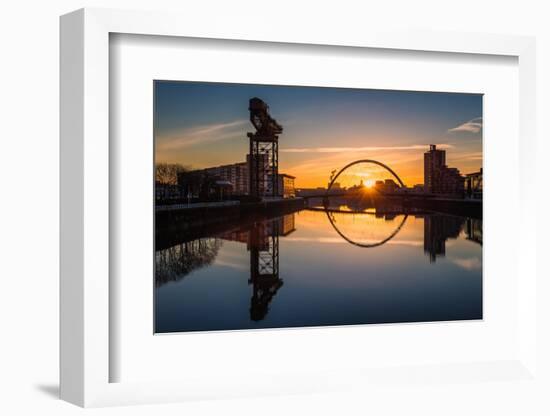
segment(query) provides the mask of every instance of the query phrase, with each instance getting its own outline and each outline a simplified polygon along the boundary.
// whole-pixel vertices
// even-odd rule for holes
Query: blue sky
[[[279,140],[281,171],[297,176],[297,187],[323,186],[331,171],[359,158],[372,158],[388,164],[398,171],[408,185],[422,182],[423,170],[422,160],[424,149],[432,142],[447,150],[447,161],[450,166],[457,167],[464,173],[477,170],[481,167],[482,136],[482,94],[467,94],[306,87],[160,81],[155,83],[155,141],[157,162],[180,163],[191,168],[197,168],[244,161],[248,146],[247,131],[254,131],[248,120],[248,99],[257,96],[269,104],[271,114],[285,129]],[[365,173],[375,178],[377,174],[375,167],[371,172]]]

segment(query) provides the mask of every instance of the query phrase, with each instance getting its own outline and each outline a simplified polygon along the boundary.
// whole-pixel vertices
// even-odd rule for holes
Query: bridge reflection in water
[[[446,256],[448,240],[461,241],[460,253],[468,253],[470,257],[451,259],[476,281],[461,302],[470,302],[472,306],[456,313],[435,313],[431,316],[420,311],[411,313],[411,320],[418,316],[425,320],[470,319],[481,318],[481,260],[482,220],[410,210],[389,206],[375,211],[351,205],[342,205],[335,201],[329,206],[315,206],[308,209],[274,218],[266,218],[247,224],[236,223],[220,232],[209,231],[209,235],[189,241],[184,241],[156,251],[156,332],[179,332],[191,330],[208,330],[382,322],[404,322],[410,319],[393,317],[395,311],[388,311],[388,318],[383,317],[383,310],[376,310],[374,319],[361,317],[361,313],[356,314],[358,319],[347,320],[327,317],[332,307],[330,299],[326,299],[307,312],[307,308],[299,308],[303,316],[287,317],[289,299],[302,303],[315,302],[315,297],[309,298],[302,288],[298,269],[309,278],[311,274],[318,274],[319,282],[337,279],[340,267],[346,273],[354,259],[362,259],[361,253],[371,252],[381,257],[394,255],[384,251],[384,246],[398,247],[407,246],[412,250],[394,259],[392,267],[413,265],[417,274],[427,273],[415,253],[424,251],[429,265]],[[238,276],[248,275],[248,311],[246,319],[242,314],[242,283],[232,282],[230,290],[217,287],[230,283],[222,281],[224,272],[230,275],[229,270],[238,269]],[[331,264],[331,270],[322,269],[318,264],[300,264],[300,257],[304,262],[313,260],[321,263],[322,256],[333,257],[335,250],[342,254],[341,264]],[[225,258],[231,254],[238,260],[232,263],[217,259],[225,249]],[[286,292],[285,298],[274,312],[272,306],[279,294]],[[355,293],[350,301],[356,310],[362,303]],[[284,289],[284,276],[292,279],[292,284]],[[248,255],[248,265],[241,254],[244,244]],[[182,283],[188,279],[190,283],[188,295]],[[396,297],[405,295],[400,287],[394,291]],[[392,286],[404,276],[393,276]],[[232,292],[240,292],[232,305]],[[280,246],[282,241],[289,243],[283,252]],[[324,250],[316,253],[311,252],[311,246]],[[178,295],[173,295],[174,285],[178,286]],[[269,318],[273,314],[272,322],[261,324]],[[184,316],[174,315],[180,308]],[[373,262],[373,269],[378,270],[379,265]],[[285,254],[289,258],[288,267],[285,262]],[[390,286],[386,295],[392,297]],[[303,236],[295,231],[304,229]],[[435,304],[445,299],[433,299]],[[371,271],[367,265],[365,276]],[[462,240],[471,246],[464,247]],[[465,290],[455,282],[459,290]],[[316,309],[319,317],[313,316]],[[217,286],[211,280],[220,282]]]

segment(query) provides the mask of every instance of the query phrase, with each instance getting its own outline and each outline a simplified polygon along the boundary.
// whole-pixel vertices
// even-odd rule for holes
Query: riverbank
[[[245,202],[231,201],[223,202],[161,206],[156,208],[155,222],[156,244],[158,250],[179,243],[228,231],[234,231],[245,225],[296,212],[308,207],[307,200],[299,197],[288,199],[268,199],[258,202]],[[418,198],[410,196],[406,198],[385,197],[373,205],[378,212],[390,214],[428,212],[467,217],[475,219],[482,219],[482,201],[476,200],[433,198]],[[354,202],[349,200],[339,202],[353,206]],[[364,210],[365,206],[360,206],[357,211]],[[323,206],[321,202],[318,206]]]
[[[404,199],[404,206],[411,207],[428,211],[452,215],[463,216],[481,220],[483,216],[483,205],[482,200],[466,199],[434,198],[418,198],[413,197]]]
[[[230,231],[244,224],[248,224],[258,221],[284,215],[301,210],[305,207],[305,200],[301,198],[281,199],[268,199],[257,202],[240,203],[236,201],[229,201],[230,203],[193,204],[180,207],[172,205],[167,207],[157,207],[155,217],[155,228],[157,249],[169,246],[179,242],[190,241],[198,237],[202,237],[225,231]]]

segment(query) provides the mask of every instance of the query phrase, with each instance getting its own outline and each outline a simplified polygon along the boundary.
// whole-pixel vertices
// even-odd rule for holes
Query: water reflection
[[[250,254],[250,275],[248,282],[252,287],[252,296],[250,302],[250,319],[254,321],[262,320],[268,312],[270,302],[277,292],[283,285],[283,280],[279,278],[279,234],[286,235],[294,230],[294,214],[282,217],[255,223],[245,229],[234,230],[220,235],[223,239],[247,244],[247,249]]]
[[[482,225],[482,221],[480,219],[466,218],[466,224],[465,228],[468,240],[475,242],[482,245],[483,241]]]
[[[253,285],[253,294],[251,299],[250,312],[250,318],[255,321],[261,320],[267,315],[269,304],[278,291],[282,287],[283,282],[279,277],[279,220],[274,221],[258,223],[254,224],[249,233],[249,243],[248,248],[250,252],[250,278],[248,282]]]
[[[179,280],[194,270],[212,264],[216,257],[221,246],[221,240],[216,238],[204,238],[182,243],[156,252],[156,277],[155,282],[157,287],[171,281],[175,281]]]
[[[461,217],[456,217],[437,214],[432,215],[428,215],[424,217],[424,251],[428,256],[431,263],[435,262],[437,257],[445,256],[446,248],[446,241],[449,239],[456,239],[462,230],[465,219]]]
[[[364,248],[372,248],[383,245],[395,237],[400,231],[404,225],[409,215],[403,215],[403,218],[396,228],[386,237],[379,241],[374,240],[370,242],[361,242],[355,241],[346,236],[339,228],[337,224],[336,214],[333,210],[325,209],[326,214],[328,219],[330,223],[338,234],[342,238],[349,243],[356,246]],[[392,221],[396,218],[394,214],[383,216],[384,219]],[[356,212],[351,212],[341,211],[340,214],[349,214],[356,215]],[[372,214],[367,212],[363,214],[367,216]],[[381,218],[378,215],[377,218]]]
[[[477,219],[391,208],[374,212],[344,204],[312,208],[274,218],[264,218],[247,224],[237,223],[228,228],[226,223],[223,231],[189,241],[184,241],[156,252],[156,332],[251,328],[258,327],[274,327],[382,322],[402,322],[422,320],[473,319],[481,317],[481,265],[482,221]],[[403,280],[406,273],[416,282],[427,271],[417,260],[422,248],[432,267],[441,267],[450,287],[440,288],[441,281],[420,282],[416,289],[421,291],[417,300],[407,296],[406,289],[411,283]],[[379,299],[372,303],[371,295],[381,291],[389,298],[402,298],[402,311],[390,308]],[[447,256],[449,241],[468,241],[469,247],[461,246],[453,254],[459,256],[440,266],[435,265]],[[338,289],[331,300],[330,289],[309,298],[303,285],[317,286],[322,283]],[[434,305],[447,302],[440,294],[451,297],[461,296],[462,307],[449,306],[447,311]],[[248,296],[247,319],[242,314],[243,296],[242,292],[244,272],[248,277]],[[293,304],[291,308],[300,312],[289,317],[289,299],[303,303],[311,302],[312,310]],[[273,302],[282,293],[286,293],[273,318],[269,320]],[[449,271],[450,264],[461,267],[466,276],[464,283],[457,280],[456,269]],[[369,275],[374,271],[382,275],[389,274],[385,282],[376,283]],[[187,288],[181,286],[183,278],[196,274]],[[376,286],[372,293],[364,292],[365,281]],[[347,302],[342,309],[335,310],[334,302]],[[451,296],[446,291],[454,286],[458,292]],[[316,274],[319,282],[311,281],[311,273]],[[293,281],[287,288],[283,276]],[[237,281],[225,279],[224,275],[237,277]],[[168,283],[179,285],[163,291]],[[333,259],[327,266],[322,257]],[[432,292],[433,299],[426,300],[426,294]],[[210,308],[199,302],[200,296],[205,304],[212,303]],[[395,246],[409,247],[396,252]],[[216,304],[214,298],[221,299],[222,305]],[[248,262],[242,255],[247,252]],[[280,249],[284,241],[284,254]]]

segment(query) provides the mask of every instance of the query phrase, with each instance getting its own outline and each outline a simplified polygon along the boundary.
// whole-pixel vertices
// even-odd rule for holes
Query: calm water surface
[[[478,319],[482,318],[482,247],[481,220],[439,214],[395,215],[332,212],[320,209],[302,211],[267,220],[236,224],[222,232],[175,244],[156,252],[155,301],[156,332],[171,332],[380,323]]]

